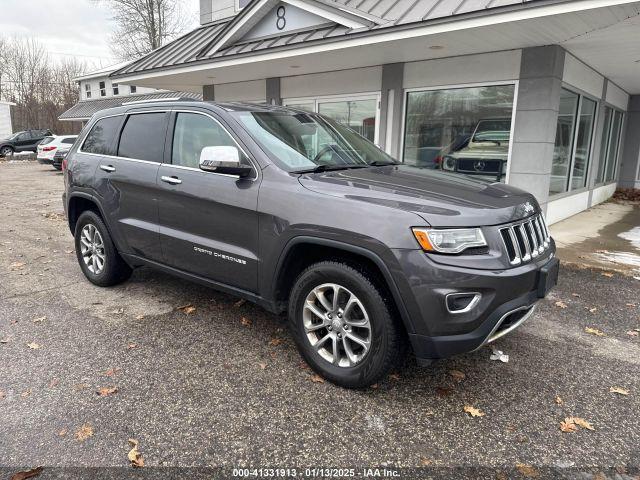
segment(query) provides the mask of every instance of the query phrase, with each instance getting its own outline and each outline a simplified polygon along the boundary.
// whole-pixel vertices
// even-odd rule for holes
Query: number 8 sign
[[[277,9],[276,13],[277,17],[276,24],[276,28],[279,30],[283,30],[286,26],[286,20],[285,15],[286,11],[285,6],[280,5]]]

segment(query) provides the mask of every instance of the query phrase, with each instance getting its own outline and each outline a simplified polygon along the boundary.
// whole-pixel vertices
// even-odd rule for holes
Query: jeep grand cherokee
[[[304,359],[317,372],[338,385],[355,388],[370,385],[398,366],[409,346],[421,364],[478,348],[516,328],[532,313],[535,305],[556,283],[558,268],[554,245],[534,196],[511,186],[400,164],[355,132],[323,116],[293,109],[252,105],[177,101],[123,106],[95,114],[66,158],[64,201],[80,267],[90,282],[105,288],[127,279],[136,266],[151,266],[255,302],[270,311],[288,315],[291,333]]]

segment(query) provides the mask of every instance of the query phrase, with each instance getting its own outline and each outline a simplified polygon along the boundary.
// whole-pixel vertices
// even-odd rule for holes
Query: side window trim
[[[228,177],[234,177],[229,175],[212,172],[206,172],[198,168],[184,166],[173,164],[173,144],[178,114],[183,113],[198,114],[209,118],[219,125],[222,129],[232,140],[236,145],[240,151],[247,159],[251,165],[255,174],[250,180],[254,181],[258,179],[258,170],[257,163],[247,151],[247,148],[243,146],[237,137],[229,127],[219,119],[211,113],[192,109],[174,109],[169,123],[171,128],[171,133],[168,137],[164,158],[165,160],[164,165],[175,168],[196,171],[203,173]]]
[[[116,158],[125,160],[155,164],[161,165],[162,161],[153,161],[129,157],[118,156],[122,134],[129,118],[134,115],[140,114],[163,113],[165,114],[165,141],[163,142],[163,153],[160,158],[165,158],[166,140],[169,125],[171,122],[171,110],[165,109],[160,110],[147,110],[129,111],[123,114],[123,120],[118,128],[117,141],[115,147]]]

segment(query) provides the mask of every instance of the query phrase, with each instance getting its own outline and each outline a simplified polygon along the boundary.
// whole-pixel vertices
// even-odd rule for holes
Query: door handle
[[[162,176],[161,179],[164,182],[175,185],[183,183],[181,182],[183,181],[174,176]]]
[[[110,173],[115,171],[117,169],[111,165],[100,165],[100,169],[106,172]]]

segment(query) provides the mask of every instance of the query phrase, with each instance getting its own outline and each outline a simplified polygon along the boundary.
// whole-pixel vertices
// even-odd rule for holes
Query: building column
[[[550,180],[564,65],[565,52],[559,45],[526,48],[522,50],[522,54],[515,119],[508,183],[528,191],[534,195],[545,212],[548,201]]]
[[[282,105],[281,92],[280,80],[279,76],[274,78],[266,78],[266,103],[269,105]]]
[[[214,85],[204,85],[203,88],[203,100],[206,101],[214,101],[215,99],[215,92]]]
[[[396,159],[401,160],[401,154],[400,150],[402,126],[403,90],[404,63],[395,63],[382,65],[381,94],[380,116],[379,123],[379,147]]]
[[[620,169],[618,185],[623,188],[640,188],[640,135],[637,133],[640,132],[640,95],[633,95],[630,99],[625,121],[626,127],[625,135],[622,141],[622,153],[620,157]]]

